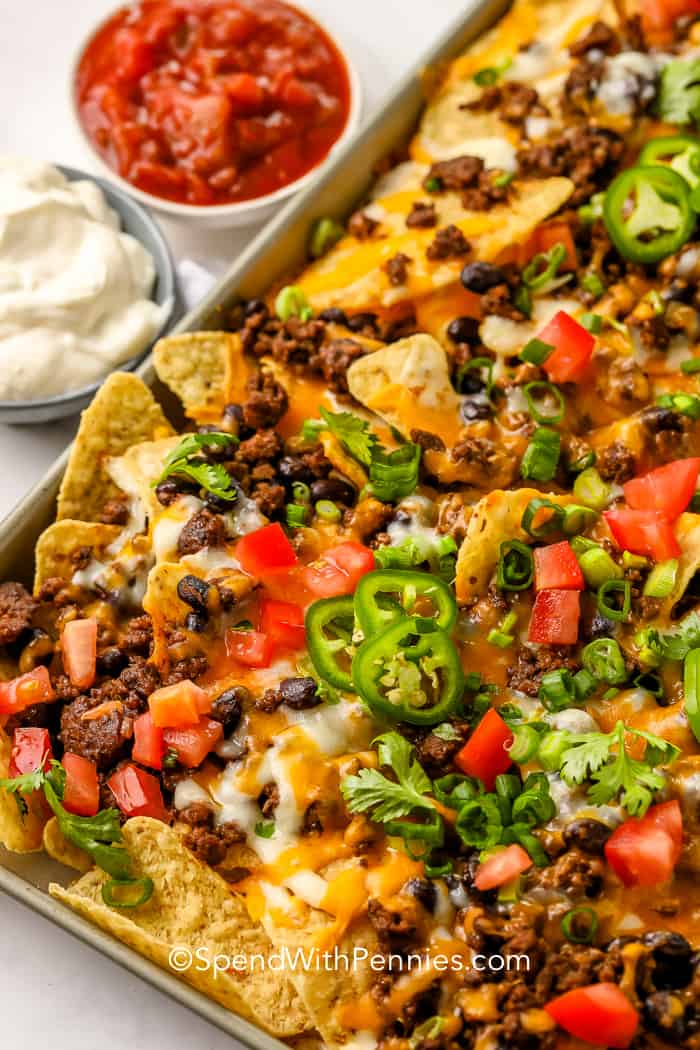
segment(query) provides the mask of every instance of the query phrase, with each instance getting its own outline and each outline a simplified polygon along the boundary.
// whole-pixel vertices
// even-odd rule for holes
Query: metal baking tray
[[[465,0],[464,11],[403,78],[371,121],[340,150],[322,177],[287,205],[248,246],[201,304],[180,321],[173,332],[218,328],[221,319],[238,299],[262,295],[276,279],[304,264],[310,227],[317,218],[327,216],[343,220],[368,192],[377,163],[408,141],[426,100],[426,90],[444,65],[498,20],[511,0]],[[279,1050],[284,1044],[219,1005],[50,898],[46,889],[50,880],[67,884],[76,874],[40,853],[17,855],[0,848],[0,889],[163,991],[254,1050]],[[0,526],[0,579],[32,580],[34,544],[42,530],[53,520],[58,487],[67,462],[68,449],[50,467],[45,477],[26,495]],[[169,393],[159,384],[149,357],[137,371],[163,404],[167,414],[177,422],[178,409]]]

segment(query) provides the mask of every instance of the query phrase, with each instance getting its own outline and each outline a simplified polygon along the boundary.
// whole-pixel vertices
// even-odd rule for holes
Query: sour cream
[[[119,217],[107,204],[101,189],[90,180],[70,182],[57,170],[48,164],[16,158],[0,158],[0,400],[34,400],[77,390],[93,382],[146,348],[164,321],[168,309],[149,300],[155,277],[152,257],[136,239],[120,231]]]

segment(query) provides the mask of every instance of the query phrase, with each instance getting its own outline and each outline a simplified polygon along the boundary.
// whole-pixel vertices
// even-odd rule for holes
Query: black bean
[[[283,703],[296,710],[300,710],[314,707],[322,702],[317,692],[317,684],[314,678],[308,676],[304,677],[285,678],[280,682],[279,691]]]
[[[243,410],[241,405],[236,403],[229,403],[224,406],[223,413],[223,419],[224,425],[228,428],[236,429],[241,424],[243,417]]]
[[[178,498],[179,492],[178,487],[173,479],[169,479],[157,484],[155,491],[156,497],[162,505],[167,506],[174,502]]]
[[[210,492],[207,492],[204,498],[205,504],[212,510],[217,513],[223,514],[231,510],[234,500],[226,500]]]
[[[641,419],[644,425],[650,432],[655,433],[663,431],[670,431],[680,433],[683,431],[683,421],[680,415],[672,409],[664,408],[660,406],[648,406],[641,411]]]
[[[661,298],[665,301],[673,300],[687,303],[691,302],[695,289],[694,287],[683,280],[674,280],[669,286],[661,290]]]
[[[191,612],[187,614],[185,621],[185,626],[186,630],[198,633],[202,633],[206,629],[207,619],[206,615],[199,613]]]
[[[591,639],[596,639],[604,637],[610,637],[614,632],[615,628],[615,624],[597,611],[593,617],[590,625],[589,634]]]
[[[435,908],[437,900],[437,891],[434,883],[427,879],[415,877],[408,880],[402,888],[401,892],[412,896],[420,902],[426,910],[432,913]]]
[[[377,324],[377,318],[376,314],[369,312],[360,312],[348,318],[346,323],[348,328],[352,331],[357,332],[367,328],[376,328]]]
[[[347,316],[344,310],[338,307],[331,307],[323,310],[318,314],[319,319],[328,323],[334,323],[342,325],[347,325]]]
[[[350,506],[355,502],[356,491],[353,485],[339,478],[329,477],[330,478],[315,480],[311,486],[311,496],[314,503],[320,500],[329,500]]]
[[[462,405],[461,413],[464,420],[468,422],[480,419],[486,419],[490,418],[492,410],[490,404],[470,399],[466,399]]]
[[[465,266],[461,274],[461,282],[466,289],[477,294],[483,294],[498,285],[506,283],[506,276],[500,268],[490,263],[480,262],[472,262]]]
[[[692,949],[689,943],[681,934],[666,930],[659,930],[644,934],[642,940],[645,945],[652,948],[652,957],[655,963],[652,975],[653,984],[658,990],[683,988],[689,984],[693,976],[692,957]]]
[[[260,299],[254,298],[247,301],[244,308],[244,313],[247,317],[252,315],[262,313],[266,319],[269,315],[268,306]]]
[[[647,1027],[663,1039],[666,1044],[678,1045],[689,1034],[685,1007],[678,996],[671,995],[668,991],[659,991],[646,997],[643,1006],[644,1021]]]
[[[300,457],[292,456],[284,456],[276,467],[278,476],[286,483],[292,484],[297,482],[310,483],[314,480],[314,475],[307,465]]]
[[[128,660],[127,654],[115,646],[104,649],[97,659],[97,668],[100,673],[112,677],[116,677],[127,666]]]
[[[478,319],[466,316],[461,316],[453,319],[449,324],[447,328],[447,336],[456,343],[472,343],[478,340],[479,324]]]
[[[179,598],[192,609],[200,614],[207,612],[210,585],[204,580],[194,575],[189,574],[182,577],[177,586],[177,593]]]
[[[564,831],[564,841],[567,848],[578,847],[582,852],[596,856],[603,856],[605,843],[612,833],[612,829],[600,821],[587,818],[582,818],[569,823]]]
[[[213,702],[210,717],[223,724],[225,733],[229,734],[236,728],[240,721],[243,704],[251,698],[247,688],[240,686],[236,686],[220,694]]]

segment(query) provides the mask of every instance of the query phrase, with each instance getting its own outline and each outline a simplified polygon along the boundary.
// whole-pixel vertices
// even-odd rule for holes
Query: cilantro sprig
[[[238,439],[233,435],[214,432],[201,434],[186,434],[165,459],[162,472],[154,483],[154,487],[172,476],[187,478],[197,483],[201,488],[226,501],[234,501],[237,496],[237,491],[229,474],[221,464],[207,462],[203,455],[205,448],[231,446],[238,443]]]
[[[642,816],[652,802],[655,794],[665,785],[665,775],[654,767],[671,764],[680,753],[679,748],[664,739],[642,730],[627,727],[619,720],[610,733],[595,732],[571,735],[562,757],[560,772],[562,779],[571,787],[591,781],[587,796],[594,805],[603,805],[616,800],[633,816]],[[631,756],[626,747],[627,735],[646,741],[643,760]]]
[[[372,820],[381,823],[393,821],[412,814],[416,810],[434,810],[435,802],[426,796],[432,786],[429,778],[414,755],[414,749],[410,742],[396,732],[388,732],[376,739],[379,765],[393,768],[398,782],[391,780],[377,769],[363,769],[356,775],[346,777],[341,784],[341,791],[351,812],[361,813],[372,810]]]
[[[320,413],[327,429],[338,439],[345,451],[367,469],[369,476],[369,491],[382,502],[391,502],[405,498],[413,492],[417,486],[421,455],[421,447],[411,442],[404,443],[390,452],[384,448],[370,428],[368,422],[350,412],[331,413],[321,406]]]

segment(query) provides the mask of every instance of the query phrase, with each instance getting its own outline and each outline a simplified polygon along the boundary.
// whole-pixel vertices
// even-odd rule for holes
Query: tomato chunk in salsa
[[[278,0],[147,0],[119,11],[98,29],[83,53],[77,69],[76,98],[82,127],[107,164],[139,189],[162,198],[194,205],[217,205],[259,198],[301,178],[324,158],[345,127],[350,109],[350,83],[345,61],[327,34],[309,16]]]

